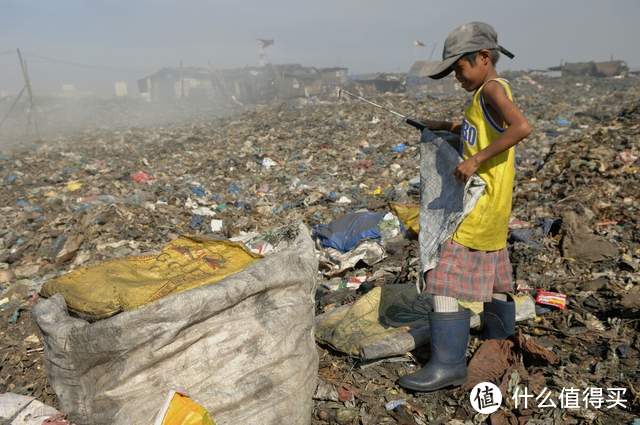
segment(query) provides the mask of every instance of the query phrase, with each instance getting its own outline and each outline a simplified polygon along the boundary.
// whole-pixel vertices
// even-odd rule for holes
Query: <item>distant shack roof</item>
[[[362,81],[360,82],[369,81],[400,81],[398,82],[404,81],[405,75],[401,73],[395,73],[377,72],[379,73],[374,73],[360,74],[352,76],[353,81]]]
[[[319,71],[314,67],[308,67],[298,64],[284,64],[280,65],[272,65],[275,71],[284,77],[292,78],[307,79],[313,79],[318,77]]]
[[[628,65],[624,61],[616,60],[617,61],[595,62],[596,72],[601,75],[606,77],[610,77],[622,74],[629,71]]]
[[[318,71],[323,72],[331,72],[344,71],[348,71],[348,68],[344,67],[328,67],[326,68],[318,68]]]
[[[623,74],[629,72],[629,68],[626,62],[621,60],[614,60],[612,61],[594,62],[596,61],[567,63],[557,67],[552,67],[548,70],[558,70],[562,71],[563,75],[570,76],[584,76],[607,77],[611,77]]]
[[[210,78],[211,72],[208,68],[198,67],[165,67],[152,74],[149,75],[143,78],[161,78],[172,79],[183,78],[206,79]]]

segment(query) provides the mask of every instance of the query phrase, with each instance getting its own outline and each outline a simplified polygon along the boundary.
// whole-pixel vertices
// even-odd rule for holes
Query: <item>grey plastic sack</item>
[[[451,237],[460,223],[473,209],[484,192],[485,182],[475,174],[464,184],[454,176],[454,170],[462,160],[458,152],[443,138],[428,130],[423,130],[420,145],[420,171],[421,189],[420,226],[419,239],[421,263],[423,273],[434,268],[438,262],[440,248],[445,241]]]
[[[60,407],[77,425],[145,425],[151,423],[170,389],[181,388],[207,409],[218,425],[233,424],[309,424],[312,413],[312,398],[317,379],[318,361],[313,331],[315,282],[318,266],[313,243],[306,227],[300,224],[296,237],[282,250],[215,284],[171,295],[146,306],[93,323],[69,316],[61,294],[41,301],[33,309],[35,319],[43,334],[45,349],[45,364],[49,381],[58,396]]]

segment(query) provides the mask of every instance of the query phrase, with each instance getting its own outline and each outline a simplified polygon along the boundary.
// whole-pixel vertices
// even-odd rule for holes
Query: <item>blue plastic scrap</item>
[[[18,321],[20,317],[20,315],[23,310],[22,305],[15,310],[14,311],[9,318],[8,321],[11,324],[16,324]]]
[[[347,252],[356,247],[362,241],[368,239],[381,239],[381,234],[378,225],[386,213],[377,213],[366,211],[361,211],[347,214],[335,220],[328,224],[323,224],[319,225],[314,228],[314,237],[317,238],[322,246],[336,249],[342,252]]]
[[[202,197],[205,196],[206,192],[204,188],[200,185],[195,185],[191,187],[191,190],[194,195],[198,197]]]
[[[202,225],[204,220],[202,216],[198,215],[193,215],[191,218],[190,227],[195,230],[195,229],[199,229]]]
[[[396,153],[401,153],[405,151],[407,147],[407,145],[403,143],[401,143],[392,147],[392,151]]]
[[[229,185],[228,192],[235,195],[239,194],[241,192],[241,188],[234,182]]]

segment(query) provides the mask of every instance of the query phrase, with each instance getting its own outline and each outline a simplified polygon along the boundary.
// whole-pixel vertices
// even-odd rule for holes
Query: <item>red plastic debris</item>
[[[132,178],[135,182],[140,183],[148,183],[154,180],[154,177],[143,171],[139,171],[131,175]]]
[[[554,307],[561,309],[565,309],[566,305],[566,295],[561,293],[546,291],[542,290],[538,290],[536,296],[535,301],[537,304],[546,305]]]

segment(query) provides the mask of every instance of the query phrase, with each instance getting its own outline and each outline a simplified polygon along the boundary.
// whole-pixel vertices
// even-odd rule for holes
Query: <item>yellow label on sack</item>
[[[163,420],[161,425],[215,425],[215,423],[205,408],[192,400],[188,396],[175,392]]]
[[[41,296],[48,297],[60,292],[70,310],[93,319],[99,319],[111,316],[121,311],[134,309],[157,300],[167,295],[215,283],[230,275],[242,270],[261,256],[253,253],[242,244],[223,240],[214,240],[196,237],[183,236],[169,242],[158,255],[128,257],[107,261],[97,265],[78,269],[48,282],[42,287]]]

